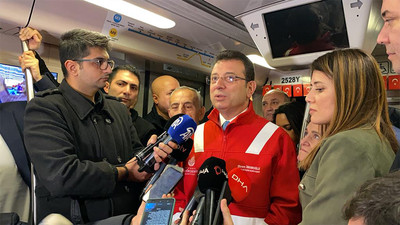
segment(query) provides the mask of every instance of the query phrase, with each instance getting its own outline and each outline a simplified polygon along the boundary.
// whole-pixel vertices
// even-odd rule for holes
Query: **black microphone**
[[[155,160],[153,152],[153,148],[158,145],[162,142],[167,145],[169,141],[173,141],[180,144],[188,140],[192,136],[196,129],[197,125],[191,117],[187,115],[184,115],[179,117],[172,123],[167,132],[165,132],[158,137],[155,143],[147,146],[142,150],[138,153],[136,155],[137,160],[140,167],[138,171],[141,172],[145,171],[149,173],[153,173],[155,172],[154,168]]]
[[[216,207],[216,200],[217,200],[215,196],[219,195],[222,189],[224,184],[228,179],[228,175],[226,171],[226,165],[224,160],[214,157],[210,157],[203,163],[199,170],[198,175],[198,186],[200,191],[205,194],[205,206],[203,216],[203,220],[205,225],[210,225],[212,224]]]
[[[189,201],[186,205],[184,209],[181,213],[180,215],[180,219],[182,220],[184,212],[187,211],[189,211],[189,216],[193,214],[193,212],[197,207],[200,201],[200,200],[204,195],[205,194],[201,193],[198,187],[199,186],[197,186],[190,200]]]
[[[193,218],[193,220],[190,225],[203,225],[203,215],[205,208],[205,196],[201,196],[199,200],[199,201],[198,205],[196,209],[196,213]]]

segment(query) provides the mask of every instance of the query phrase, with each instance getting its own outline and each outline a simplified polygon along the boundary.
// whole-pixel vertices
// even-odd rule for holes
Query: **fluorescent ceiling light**
[[[86,1],[104,8],[121,14],[126,16],[143,22],[156,27],[163,29],[167,29],[171,28],[175,26],[175,22],[171,20],[142,8],[122,0],[84,0]]]
[[[268,64],[264,58],[258,55],[252,54],[251,55],[247,55],[248,58],[254,63],[261,66],[265,67],[269,69],[274,69],[272,70],[276,69],[274,68]]]

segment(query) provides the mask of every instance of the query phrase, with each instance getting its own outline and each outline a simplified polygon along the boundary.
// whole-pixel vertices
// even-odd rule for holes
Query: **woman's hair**
[[[290,125],[294,131],[296,137],[295,144],[298,144],[300,139],[302,124],[304,116],[305,108],[305,103],[303,102],[290,102],[280,106],[276,109],[274,113],[273,120],[276,121],[276,115],[281,113],[285,114],[288,121],[289,121]]]
[[[383,80],[379,67],[375,59],[370,55],[358,49],[342,49],[328,53],[316,59],[311,66],[311,72],[316,71],[320,71],[333,80],[336,97],[336,102],[333,117],[322,139],[335,135],[340,132],[357,128],[363,126],[369,126],[376,131],[382,141],[387,138],[394,152],[398,150],[398,144],[391,126],[388,113],[388,107]],[[300,168],[305,169],[309,168],[321,144],[321,141],[300,164]]]

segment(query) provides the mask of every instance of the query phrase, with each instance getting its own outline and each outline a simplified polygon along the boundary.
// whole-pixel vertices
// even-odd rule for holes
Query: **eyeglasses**
[[[229,75],[221,77],[220,77],[216,75],[213,75],[209,77],[206,77],[206,82],[208,85],[213,84],[214,84],[220,79],[225,80],[223,81],[229,84],[230,84],[239,79],[241,80],[245,80],[247,79],[234,75]]]
[[[96,63],[101,70],[106,70],[110,65],[111,71],[114,67],[115,63],[113,60],[108,59],[108,60],[104,58],[97,58],[93,59],[76,59],[72,61],[82,62],[85,61],[92,62]]]

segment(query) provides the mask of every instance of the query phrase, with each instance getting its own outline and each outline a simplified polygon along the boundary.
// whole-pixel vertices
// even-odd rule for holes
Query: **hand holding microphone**
[[[145,171],[149,173],[154,173],[156,168],[154,168],[155,163],[160,161],[173,151],[162,151],[168,148],[167,144],[172,144],[171,141],[177,144],[181,144],[187,141],[192,136],[196,129],[197,125],[191,117],[187,115],[181,115],[176,120],[174,116],[171,120],[175,119],[167,131],[160,135],[154,143],[149,145],[137,154],[136,153],[136,158],[140,167],[139,172]],[[177,145],[174,146],[177,147]]]

